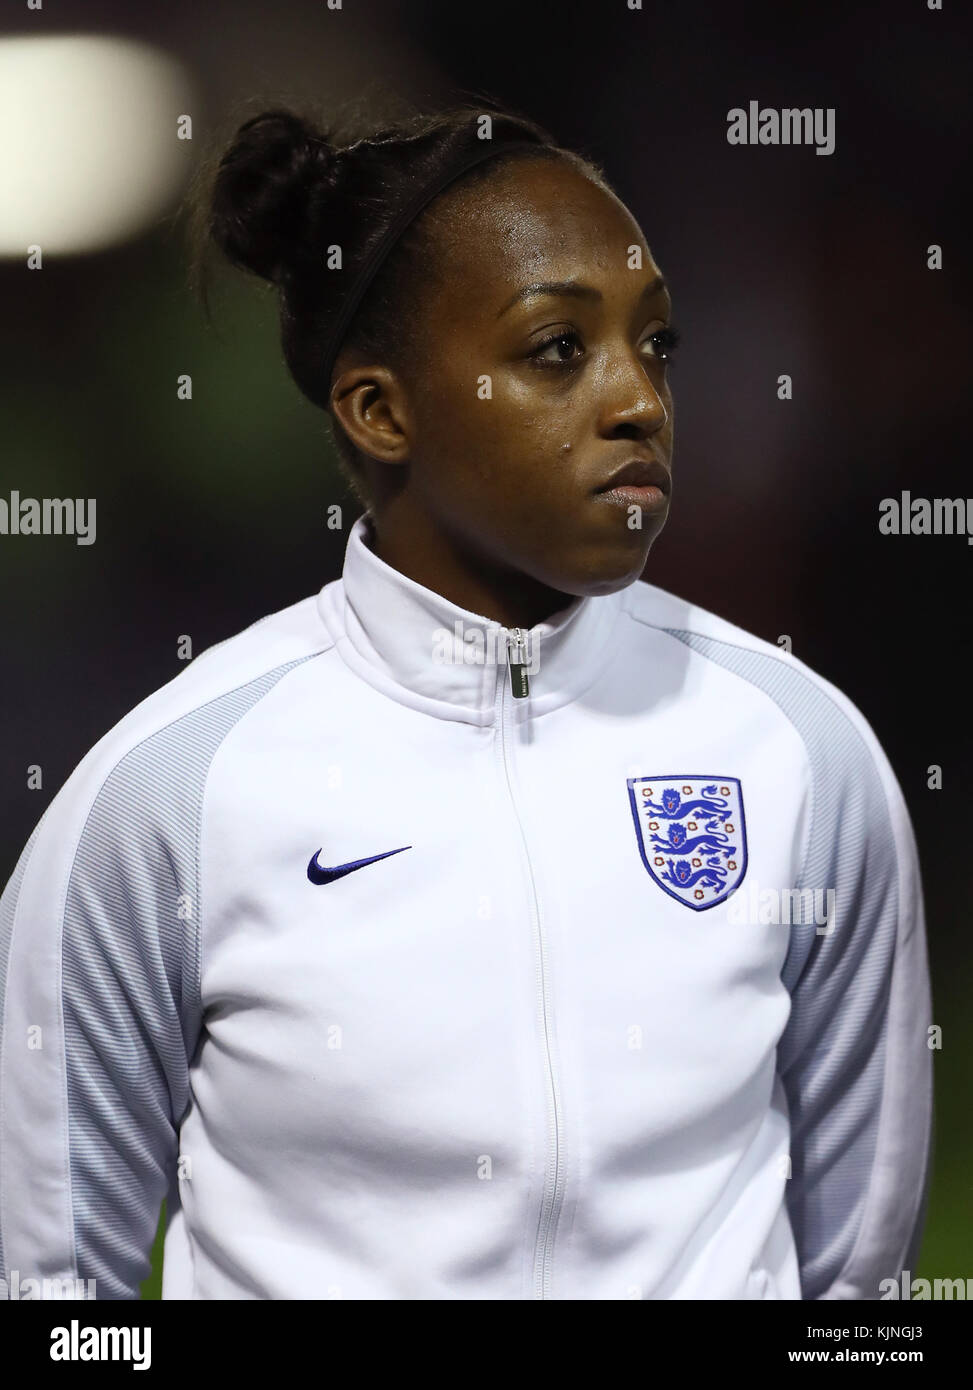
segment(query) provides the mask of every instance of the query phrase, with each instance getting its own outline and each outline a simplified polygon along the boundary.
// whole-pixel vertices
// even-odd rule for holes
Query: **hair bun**
[[[332,185],[337,152],[310,122],[288,110],[276,109],[259,114],[240,126],[218,169],[212,189],[211,234],[230,261],[278,285],[291,259],[300,252],[312,189],[321,179]]]

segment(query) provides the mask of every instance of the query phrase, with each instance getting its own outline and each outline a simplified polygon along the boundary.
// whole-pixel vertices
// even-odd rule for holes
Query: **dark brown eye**
[[[681,337],[679,330],[672,326],[667,326],[651,335],[646,341],[652,343],[656,349],[653,355],[665,362],[670,361],[673,354],[680,341]]]
[[[548,337],[529,354],[532,359],[546,366],[557,366],[564,365],[575,360],[571,350],[575,346],[581,347],[580,339],[575,331],[562,331]],[[552,352],[558,355],[551,356]]]

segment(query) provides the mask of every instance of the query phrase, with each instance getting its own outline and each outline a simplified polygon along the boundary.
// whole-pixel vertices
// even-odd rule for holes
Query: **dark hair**
[[[307,398],[330,414],[330,381],[324,380],[323,364],[336,318],[355,273],[408,201],[455,161],[483,144],[479,134],[484,116],[489,118],[494,145],[528,140],[534,148],[500,152],[461,176],[451,187],[487,178],[495,168],[517,157],[566,159],[600,182],[604,178],[597,164],[555,144],[548,132],[528,119],[500,108],[459,105],[430,114],[412,116],[345,142],[319,128],[314,120],[281,107],[264,111],[241,124],[227,149],[198,170],[190,196],[192,223],[192,279],[209,314],[205,266],[208,244],[214,241],[231,263],[263,278],[279,289],[282,349],[294,381]],[[415,346],[422,299],[434,270],[423,225],[427,225],[424,211],[406,228],[371,283],[345,334],[344,342],[399,366]],[[359,453],[332,415],[332,427],[341,462],[360,496],[362,479]],[[342,271],[328,270],[327,247],[341,247]]]

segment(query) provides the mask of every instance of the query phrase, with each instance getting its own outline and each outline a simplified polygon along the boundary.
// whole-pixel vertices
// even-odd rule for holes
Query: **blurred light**
[[[155,49],[137,41],[81,35],[60,36],[0,39],[0,255],[26,257],[28,245],[38,244],[45,254],[93,251],[135,236],[166,209],[184,181],[190,164],[192,142],[177,138],[178,117],[192,114],[189,76],[179,62]]]

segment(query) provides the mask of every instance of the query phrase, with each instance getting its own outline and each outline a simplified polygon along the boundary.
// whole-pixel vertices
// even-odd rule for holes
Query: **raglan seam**
[[[313,659],[326,655],[335,648],[333,641],[316,651],[284,665],[289,668],[282,671],[281,676],[233,721],[212,751],[201,784],[197,802],[195,836],[197,930],[195,936],[195,968],[194,997],[201,1007],[202,1003],[202,988],[204,919],[202,871],[204,806],[212,768],[218,753],[228,738],[262,702],[272,692],[277,690],[282,682],[300,666]],[[272,673],[276,668],[269,668],[258,680]]]
[[[282,667],[287,667],[291,669],[312,657],[320,655],[329,648],[325,647],[320,651],[310,653],[304,657],[295,658],[292,662],[283,662],[268,668],[252,676],[240,684],[225,690],[161,724],[129,747],[116,759],[106,773],[92,798],[76,841],[69,871],[65,880],[63,899],[60,906],[59,923],[59,943],[63,939],[64,921],[66,913],[67,898],[77,861],[78,854],[88,828],[91,818],[108,782],[126,760],[152,740],[168,731],[178,724],[207,708],[245,689],[249,686],[266,677]],[[202,927],[197,917],[197,936]],[[250,710],[245,710],[240,718],[244,717]],[[281,678],[290,672],[285,669]],[[263,694],[254,703],[259,704]],[[275,689],[277,682],[268,689]],[[235,727],[239,720],[229,727]],[[185,988],[185,978],[181,981]],[[19,897],[16,911],[19,909]],[[197,905],[200,901],[197,894]],[[270,691],[264,691],[265,696]],[[197,882],[197,893],[199,886]]]
[[[900,853],[900,837],[897,831],[888,789],[872,747],[847,710],[843,709],[823,683],[824,679],[795,666],[797,673],[828,699],[830,704],[856,736],[871,765],[882,791],[883,801],[896,854],[897,870],[895,881],[896,903],[896,932],[892,968],[893,974],[898,953],[903,917],[903,857]],[[829,1282],[827,1289],[834,1289],[846,1278],[860,1250],[867,1228],[867,1220],[874,1202],[875,1178],[888,1129],[888,1085],[891,1050],[888,1045],[890,1036],[889,1015],[887,1009],[886,1053],[883,1063],[882,1097],[876,1127],[875,1149],[869,1173],[864,1204],[852,1249],[838,1272]],[[672,635],[681,631],[745,653],[784,660],[772,651],[764,652],[687,628],[660,628],[640,617],[645,625]],[[812,815],[809,819],[806,853],[799,880],[803,884],[810,852],[811,838],[810,832],[815,802],[814,791],[814,777],[812,772]],[[806,749],[806,743],[787,711],[778,705],[800,738]],[[742,672],[729,671],[753,686],[753,682]],[[713,660],[708,654],[692,648],[708,660]],[[808,766],[814,768],[808,752]],[[917,1218],[917,1208],[913,1213],[913,1224]],[[800,976],[792,988],[797,988]]]
[[[277,681],[261,694],[225,731],[209,757],[197,800],[194,840],[195,846],[195,905],[197,928],[194,934],[194,963],[193,1000],[202,1015],[202,955],[204,927],[202,864],[202,851],[204,807],[211,771],[217,754],[231,733],[235,731],[248,715],[298,667],[335,649],[333,640],[320,649],[305,656],[294,659],[281,674]],[[179,1175],[179,1129],[183,1116],[173,1118],[176,1135],[176,1152],[173,1179],[178,1191]],[[196,1298],[196,1263],[193,1242],[188,1240],[192,1269],[190,1299]],[[181,1191],[179,1200],[183,1223],[187,1220]],[[261,680],[277,668],[273,667],[253,679]],[[221,699],[236,692],[230,691],[216,698]],[[194,1041],[194,1053],[199,1041],[198,1034]],[[187,1108],[192,1105],[192,1087]],[[167,1218],[163,1247],[169,1223]],[[187,1067],[192,1058],[187,1058]]]
[[[90,801],[80,830],[76,838],[70,864],[58,890],[57,917],[58,968],[57,981],[57,1005],[61,1031],[63,1065],[59,1068],[65,1119],[61,1138],[65,1147],[66,1196],[71,1266],[74,1279],[78,1278],[75,1207],[72,1166],[70,1159],[70,1111],[67,1090],[67,1043],[64,1015],[63,943],[68,898],[81,847],[95,810],[108,782],[126,760],[153,739],[209,706],[227,698],[271,674],[282,665],[291,669],[303,662],[330,650],[330,644],[316,651],[266,669],[161,724],[122,752],[106,772]],[[12,957],[23,886],[29,866],[29,859],[20,884],[11,927],[10,953]],[[182,990],[181,1026],[185,1023],[186,1001],[185,962],[180,956],[180,975]],[[196,941],[197,971],[199,963],[199,940],[202,928],[201,913],[197,907]],[[194,1000],[199,998],[198,974],[194,986]],[[42,822],[55,801],[53,797],[42,817]],[[199,872],[199,847],[197,841],[197,876]],[[0,1107],[0,1131],[5,1117]],[[177,1117],[173,1116],[173,1126],[178,1125]],[[39,841],[40,821],[37,828]],[[281,678],[290,672],[285,670]],[[197,882],[197,905],[199,887]]]
[[[191,1003],[187,1005],[187,995],[185,973],[186,965],[184,952],[180,952],[180,972],[182,991],[182,1015],[188,1014],[190,1008],[202,1011],[202,992],[201,987],[203,922],[202,848],[203,808],[210,774],[215,757],[227,738],[268,695],[299,666],[332,650],[333,642],[315,651],[269,668],[242,683],[185,712],[136,744],[129,752],[134,752],[145,742],[185,719],[192,717],[207,707],[231,696],[280,670],[279,678],[258,696],[226,729],[209,756],[196,801],[196,823],[194,831],[194,875],[195,901],[194,905],[196,928],[193,934],[193,973]],[[176,1146],[173,1181],[179,1186],[179,1130],[186,1111],[180,1116],[172,1115]],[[191,1297],[195,1297],[195,1259],[190,1242],[193,1273]],[[193,1040],[193,1053],[187,1052],[187,1072],[199,1040],[198,1035]],[[192,1090],[189,1086],[190,1098],[187,1104],[187,1110],[192,1104]],[[251,625],[255,628],[276,614]],[[163,1200],[167,1199],[169,1189],[168,1182]],[[181,1192],[179,1196],[180,1207],[184,1208]],[[158,1227],[159,1213],[155,1214],[155,1223]],[[180,1024],[184,1026],[185,1018],[181,1017]],[[72,1240],[73,1236],[73,1213],[72,1209]]]

